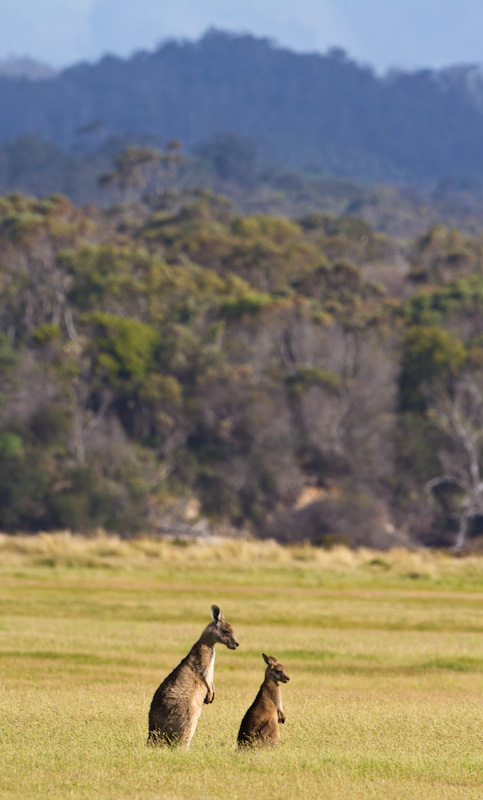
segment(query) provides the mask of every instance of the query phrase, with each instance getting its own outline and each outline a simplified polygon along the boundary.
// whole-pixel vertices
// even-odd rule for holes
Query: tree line
[[[78,205],[94,203],[103,207],[141,197],[147,180],[152,192],[168,188],[180,191],[195,185],[228,196],[241,214],[261,213],[296,218],[306,216],[315,208],[340,216],[355,215],[368,221],[374,229],[398,237],[414,236],[436,223],[477,232],[483,212],[482,182],[476,177],[444,180],[426,190],[386,184],[367,184],[318,172],[306,172],[288,164],[274,165],[259,158],[252,140],[232,134],[218,134],[189,153],[179,140],[155,142],[153,137],[102,136],[102,123],[98,122],[89,126],[82,136],[101,135],[95,142],[82,142],[70,152],[36,135],[22,136],[0,147],[0,195],[18,191],[28,195],[42,196],[59,193],[65,195]]]
[[[80,63],[49,79],[36,81],[0,76],[0,143],[5,144],[32,133],[69,151],[86,145],[93,147],[110,137],[150,135],[158,141],[181,140],[189,152],[220,135],[231,133],[254,142],[260,160],[370,182],[428,185],[450,178],[483,178],[481,147],[483,120],[481,109],[481,78],[472,66],[437,71],[395,72],[379,78],[370,68],[356,63],[338,48],[323,54],[298,54],[253,36],[210,31],[197,42],[165,41],[155,52],[137,52],[129,60],[107,55],[95,64]]]
[[[57,529],[163,532],[167,520],[205,520],[288,542],[306,540],[328,547],[334,542],[381,547],[403,544],[477,546],[483,515],[480,472],[483,423],[483,237],[436,225],[404,244],[374,230],[363,218],[315,211],[296,220],[270,214],[239,214],[226,197],[204,190],[177,190],[161,185],[173,161],[159,163],[138,149],[118,161],[104,188],[117,198],[113,205],[78,207],[61,194],[38,199],[16,193],[0,197],[0,528],[11,532]]]

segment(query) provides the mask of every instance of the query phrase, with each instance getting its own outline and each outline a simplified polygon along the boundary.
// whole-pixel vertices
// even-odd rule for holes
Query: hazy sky
[[[127,56],[137,49],[151,49],[168,37],[197,38],[211,26],[233,31],[246,31],[270,37],[280,44],[301,51],[324,51],[333,46],[341,46],[355,59],[372,65],[381,72],[391,67],[411,68],[447,66],[462,63],[483,63],[483,4],[475,0],[295,0],[175,0],[171,3],[166,0],[0,0],[1,17],[0,36],[0,60],[12,55],[28,55],[57,67],[83,60],[96,60],[106,52]]]

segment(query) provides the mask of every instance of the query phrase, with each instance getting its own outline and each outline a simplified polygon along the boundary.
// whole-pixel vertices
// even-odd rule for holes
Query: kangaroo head
[[[213,644],[218,643],[223,644],[233,651],[240,645],[234,633],[232,626],[227,622],[221,609],[216,605],[212,605],[211,612],[214,621],[207,627],[206,631],[209,631],[213,642]]]
[[[287,683],[290,679],[283,666],[276,658],[262,654],[264,660],[267,665],[265,676],[277,683],[280,682]]]

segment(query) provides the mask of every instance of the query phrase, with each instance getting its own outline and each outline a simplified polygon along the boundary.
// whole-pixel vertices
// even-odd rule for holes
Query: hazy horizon
[[[277,44],[299,52],[325,52],[332,47],[342,47],[355,61],[368,64],[381,73],[393,68],[412,70],[422,68],[442,68],[460,64],[482,64],[483,50],[480,31],[483,27],[483,8],[476,8],[473,0],[395,0],[389,5],[386,0],[367,0],[363,5],[356,0],[300,0],[296,7],[286,0],[246,0],[228,5],[224,0],[178,0],[175,7],[166,7],[155,0],[70,0],[67,9],[65,0],[21,0],[3,0],[3,24],[0,30],[0,60],[28,57],[60,69],[81,61],[96,61],[108,53],[128,57],[138,50],[152,50],[167,39],[178,38],[196,40],[212,27],[228,31],[269,37]]]

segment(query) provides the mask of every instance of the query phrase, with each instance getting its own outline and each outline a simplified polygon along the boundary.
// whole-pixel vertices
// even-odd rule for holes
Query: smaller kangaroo
[[[265,678],[253,703],[246,713],[241,723],[238,735],[238,746],[248,746],[261,745],[274,746],[278,743],[279,735],[279,723],[285,723],[285,715],[282,705],[281,690],[278,682],[287,683],[290,679],[283,666],[276,658],[262,654],[267,667],[265,673]]]
[[[211,610],[213,620],[205,629],[186,657],[180,663],[164,680],[155,693],[150,707],[148,744],[173,745],[183,745],[188,749],[193,736],[204,704],[213,703],[215,691],[213,681],[216,643],[224,644],[231,650],[235,650],[239,645],[232,628],[226,621],[223,613],[217,605],[212,605]]]

